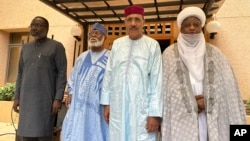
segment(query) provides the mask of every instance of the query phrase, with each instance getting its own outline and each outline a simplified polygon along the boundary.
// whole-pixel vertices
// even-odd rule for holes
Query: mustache
[[[134,26],[133,26],[128,29],[132,30],[137,30],[138,28]]]
[[[96,39],[94,40],[98,40],[99,39],[95,37],[92,37],[88,40]]]
[[[35,29],[31,29],[30,32],[37,32],[37,30]]]

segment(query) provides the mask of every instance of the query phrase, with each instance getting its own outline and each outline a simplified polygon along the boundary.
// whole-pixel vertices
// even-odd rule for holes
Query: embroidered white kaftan
[[[101,100],[101,104],[106,105],[110,105],[109,133],[110,141],[157,141],[157,132],[152,133],[148,133],[146,129],[146,120],[148,116],[157,117],[162,117],[162,100],[163,100],[161,92],[162,74],[162,64],[161,51],[157,41],[144,35],[144,36],[137,40],[132,40],[127,36],[122,37],[114,41],[112,48],[110,57],[108,61],[103,83],[103,87]]]

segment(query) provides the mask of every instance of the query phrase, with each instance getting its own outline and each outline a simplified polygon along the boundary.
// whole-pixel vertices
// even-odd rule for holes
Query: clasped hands
[[[195,97],[198,109],[198,113],[203,112],[201,111],[205,110],[204,97],[203,95],[196,95]]]

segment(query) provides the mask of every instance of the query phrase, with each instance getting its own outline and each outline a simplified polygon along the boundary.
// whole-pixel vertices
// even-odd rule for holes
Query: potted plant
[[[0,101],[12,101],[14,99],[15,87],[16,86],[15,83],[9,83],[5,84],[6,85],[0,87]]]
[[[18,117],[19,117],[18,113],[13,112],[12,108],[14,97],[15,90],[16,84],[14,83],[6,83],[6,84],[0,87],[0,111],[1,115],[0,118],[0,122],[12,123],[14,120],[14,123],[18,123]]]

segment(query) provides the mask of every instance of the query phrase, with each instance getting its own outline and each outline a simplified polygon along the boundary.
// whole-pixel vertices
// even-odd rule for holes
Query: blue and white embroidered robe
[[[76,63],[70,75],[68,82],[68,88],[69,94],[72,94],[72,99],[70,107],[67,113],[63,122],[62,133],[62,141],[108,141],[108,124],[105,122],[103,114],[103,108],[100,104],[100,97],[103,78],[105,68],[109,54],[109,51],[105,50],[99,53],[88,51],[84,52],[76,61]],[[96,57],[96,62],[93,58],[93,55],[97,56]]]

